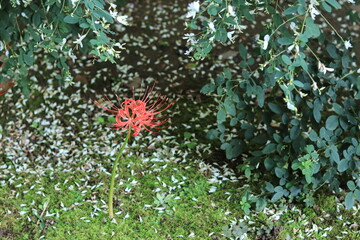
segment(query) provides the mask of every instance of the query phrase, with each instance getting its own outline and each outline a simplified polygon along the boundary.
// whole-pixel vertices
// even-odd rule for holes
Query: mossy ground
[[[18,180],[1,188],[0,209],[1,218],[0,229],[0,236],[4,239],[36,239],[43,235],[48,239],[121,239],[152,239],[187,238],[192,232],[195,234],[194,239],[207,239],[211,232],[220,233],[223,226],[228,223],[226,211],[238,208],[235,202],[225,200],[227,196],[220,191],[208,195],[209,184],[206,176],[202,175],[195,166],[180,166],[176,163],[167,162],[167,167],[160,172],[147,175],[143,175],[154,163],[143,163],[141,159],[132,158],[121,161],[118,182],[131,178],[134,184],[124,184],[117,187],[115,194],[115,212],[120,213],[115,216],[116,223],[108,218],[108,214],[102,211],[94,212],[99,215],[93,215],[95,205],[98,209],[104,204],[101,200],[107,201],[107,183],[110,177],[104,174],[94,177],[88,176],[88,184],[95,186],[101,182],[106,184],[92,189],[90,185],[84,184],[85,173],[81,171],[59,172],[52,175],[50,171],[42,176],[16,173]],[[181,188],[173,190],[171,194],[165,192],[165,185],[175,186],[171,176],[182,181]],[[232,187],[236,190],[236,185],[230,184],[223,189]],[[31,186],[35,181],[37,186],[30,190]],[[163,189],[158,192],[153,192],[155,188]],[[130,164],[130,168],[125,167]],[[242,215],[238,211],[238,216]]]
[[[144,162],[139,158],[128,158],[121,161],[117,183],[127,182],[117,186],[115,194],[115,217],[113,221],[109,220],[105,205],[107,198],[109,176],[103,173],[93,176],[89,176],[83,171],[47,171],[40,175],[35,173],[31,174],[13,173],[17,180],[9,184],[4,184],[0,190],[0,239],[37,239],[41,237],[48,239],[186,239],[226,239],[222,235],[224,226],[229,225],[230,221],[243,218],[244,214],[240,208],[239,201],[234,196],[240,196],[241,192],[238,182],[224,184],[216,191],[210,194],[209,176],[200,172],[196,164],[183,165],[173,162]],[[253,223],[252,229],[258,230],[248,230],[248,239],[280,239],[298,239],[317,226],[317,232],[311,234],[312,239],[334,239],[339,235],[346,239],[358,239],[360,236],[357,230],[356,222],[360,222],[360,216],[353,211],[337,210],[337,204],[334,196],[322,196],[318,195],[316,207],[311,208],[297,207],[297,210],[289,210],[282,212],[276,221],[268,214],[261,213],[251,214],[250,219]],[[148,175],[149,169],[160,169],[162,170]],[[276,212],[280,207],[275,205],[269,207]],[[176,188],[170,192],[166,189],[171,186]],[[229,191],[233,197],[228,201]],[[277,238],[271,238],[272,234],[277,234]]]

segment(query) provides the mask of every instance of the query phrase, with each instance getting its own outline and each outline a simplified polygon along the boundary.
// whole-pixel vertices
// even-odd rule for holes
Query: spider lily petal
[[[116,122],[113,126],[118,129],[125,130],[130,128],[133,132],[133,136],[137,136],[141,131],[143,129],[150,132],[152,128],[155,129],[160,129],[165,127],[159,127],[165,123],[169,120],[162,117],[154,117],[166,110],[174,104],[172,103],[168,103],[168,98],[160,96],[154,101],[150,105],[150,102],[155,95],[157,94],[153,92],[154,84],[151,88],[146,88],[145,92],[142,97],[137,100],[131,98],[127,98],[118,106],[113,104],[111,108],[104,107],[97,100],[94,103],[107,111],[112,113],[112,116],[115,116]]]

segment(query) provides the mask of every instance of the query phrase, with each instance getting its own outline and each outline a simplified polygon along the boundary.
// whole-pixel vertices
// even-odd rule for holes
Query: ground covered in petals
[[[179,95],[170,115],[171,126],[157,134],[144,134],[132,139],[120,164],[116,182],[114,207],[116,217],[111,221],[108,217],[106,201],[112,164],[124,136],[111,129],[114,119],[101,115],[101,111],[87,97],[82,97],[81,91],[85,87],[80,83],[68,88],[72,93],[55,100],[65,89],[51,89],[34,90],[32,100],[21,98],[11,92],[1,100],[8,117],[2,124],[1,134],[2,162],[0,169],[1,188],[0,193],[0,239],[70,239],[141,239],[236,239],[298,239],[302,238],[331,239],[335,238],[354,239],[359,236],[359,226],[358,207],[346,212],[337,198],[318,196],[315,207],[311,208],[284,202],[270,206],[260,213],[251,212],[246,215],[243,210],[246,203],[241,198],[245,190],[257,188],[238,172],[229,161],[225,161],[222,153],[210,145],[210,140],[205,139],[206,129],[210,128],[215,117],[211,101],[203,98],[201,106],[189,96]],[[120,87],[125,91],[116,93],[122,97],[132,93]]]

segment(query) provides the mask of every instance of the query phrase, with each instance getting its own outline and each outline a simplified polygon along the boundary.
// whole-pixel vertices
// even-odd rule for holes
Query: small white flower
[[[287,107],[288,109],[293,111],[297,111],[297,109],[289,100],[287,103]]]
[[[115,11],[109,10],[109,12],[112,17],[112,18],[116,18],[116,17],[118,13],[119,12]]]
[[[298,27],[295,22],[291,22],[290,25],[290,29],[294,31],[295,32],[298,28]]]
[[[351,42],[347,40],[343,42],[345,43],[344,44],[346,49],[351,48],[353,47],[351,43],[349,43]]]
[[[233,33],[234,34],[235,31],[232,31],[227,33],[227,37],[232,43],[234,39]]]
[[[105,50],[107,51],[106,52],[110,55],[113,56],[114,54],[114,53],[113,49],[109,48]]]
[[[310,0],[309,9],[310,7],[310,14],[312,19],[315,20],[316,15],[318,15],[321,13],[314,7],[320,4],[315,0]]]
[[[60,44],[60,50],[62,50],[64,46],[65,45],[67,40],[65,39],[67,38],[63,38],[61,43]]]
[[[315,6],[316,6],[320,5],[317,0],[310,0],[310,5]]]
[[[71,0],[72,5],[75,6],[76,4],[79,0]]]
[[[291,52],[295,46],[293,43],[292,45],[291,45],[287,48],[289,53],[290,52]]]
[[[126,16],[118,16],[116,19],[118,22],[124,25],[129,25],[128,21],[128,17]]]
[[[121,49],[124,49],[124,45],[126,44],[122,44],[118,42],[119,43],[116,43],[113,45]]]
[[[313,8],[310,9],[311,18],[314,20],[315,20],[317,14],[318,16],[320,13],[317,9]]]
[[[216,30],[213,22],[209,22],[208,26],[210,30],[211,34],[212,33],[216,32]]]
[[[68,53],[69,57],[71,58],[74,63],[77,58],[72,52],[72,49],[70,49]]]
[[[235,17],[236,15],[235,11],[234,10],[232,5],[229,5],[227,11],[228,9],[228,13],[232,16]]]
[[[194,49],[191,47],[186,51],[185,52],[184,54],[186,55],[189,55]]]
[[[311,85],[313,90],[318,90],[319,89],[316,82],[313,82],[312,85]]]
[[[319,61],[318,64],[318,68],[320,72],[326,74],[326,72],[332,72],[335,70],[332,68],[327,68],[324,64]]]
[[[270,38],[270,37],[268,34],[264,36],[263,49],[266,50],[267,49]]]
[[[295,47],[295,54],[298,55],[299,53],[299,46],[294,44],[290,45],[287,49],[288,49],[288,52],[291,52]]]
[[[186,17],[190,17],[195,18],[197,12],[198,13],[200,9],[200,6],[199,1],[197,1],[190,3],[188,6],[188,12],[186,16]]]
[[[27,19],[30,18],[23,12],[22,11],[21,16],[22,16]]]
[[[83,40],[86,36],[86,35],[87,34],[83,35],[78,34],[79,38],[73,42],[76,43],[74,44],[80,45],[81,49],[83,46],[82,42]]]
[[[194,45],[199,41],[195,38],[195,34],[193,33],[186,33],[183,38],[183,39],[187,39],[187,42],[191,44],[192,45]]]

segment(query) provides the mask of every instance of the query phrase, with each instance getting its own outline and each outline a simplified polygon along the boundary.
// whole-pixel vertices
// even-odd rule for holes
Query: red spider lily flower
[[[133,130],[133,136],[137,136],[143,128],[152,133],[151,129],[160,129],[165,127],[159,127],[168,121],[168,118],[160,117],[154,117],[161,113],[173,105],[173,103],[168,103],[168,98],[161,96],[157,97],[157,99],[150,104],[151,99],[157,94],[152,92],[154,88],[154,84],[151,88],[147,88],[145,92],[141,98],[137,100],[129,98],[126,98],[118,107],[114,104],[109,108],[102,106],[98,101],[94,101],[95,104],[113,114],[108,116],[115,116],[116,122],[114,125],[114,127],[123,131],[128,130]],[[110,101],[107,97],[104,101],[108,102]]]

